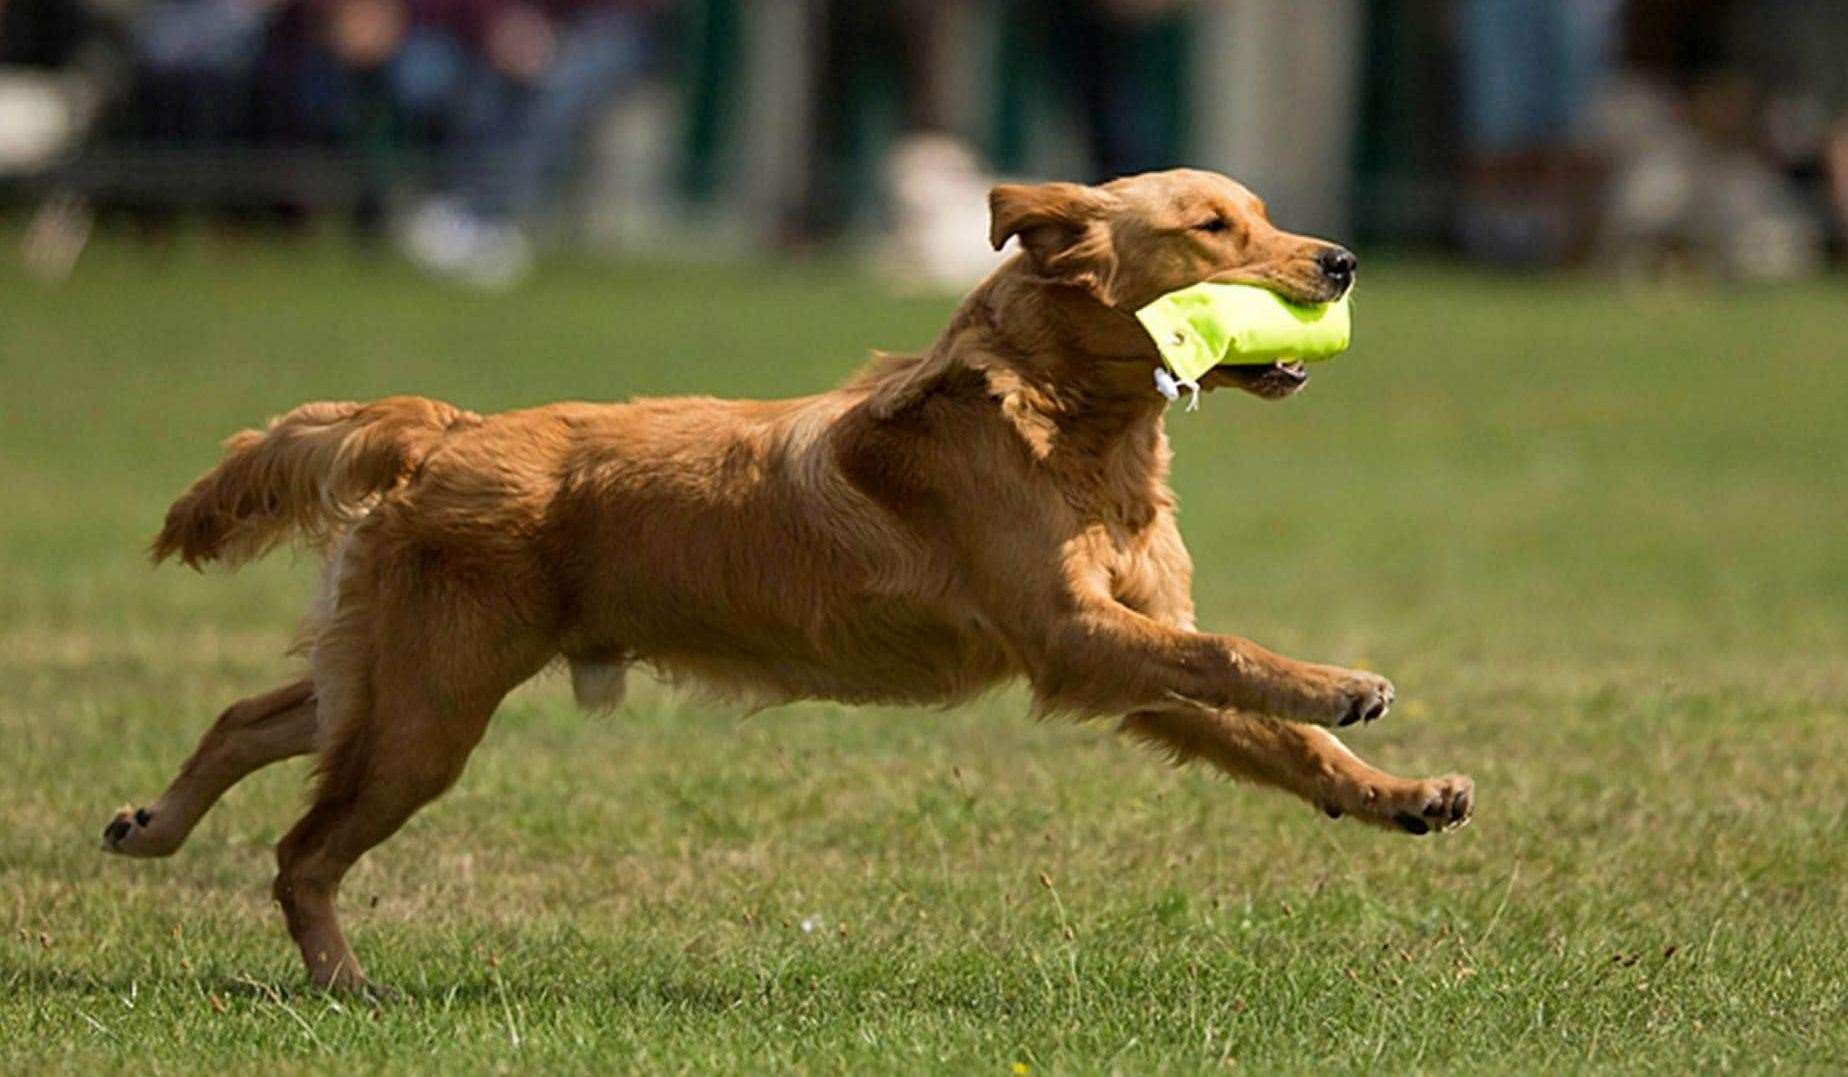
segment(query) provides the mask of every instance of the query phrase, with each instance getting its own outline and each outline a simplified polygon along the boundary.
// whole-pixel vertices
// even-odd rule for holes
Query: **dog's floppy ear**
[[[1051,280],[1084,288],[1108,306],[1114,303],[1113,285],[1118,267],[1107,216],[1115,203],[1114,196],[1095,188],[1062,181],[1035,185],[997,185],[989,194],[991,217],[990,242],[997,251],[1016,235],[1040,273]]]

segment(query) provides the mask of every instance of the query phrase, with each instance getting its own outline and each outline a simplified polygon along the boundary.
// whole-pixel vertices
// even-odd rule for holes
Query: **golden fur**
[[[279,845],[275,894],[316,983],[352,987],[364,979],[334,917],[334,891],[352,863],[453,782],[504,694],[561,655],[585,704],[612,705],[632,663],[758,703],[813,697],[946,704],[1023,676],[1043,711],[1123,718],[1124,730],[1171,753],[1295,793],[1330,813],[1421,833],[1464,823],[1474,800],[1468,779],[1400,780],[1366,766],[1323,727],[1379,718],[1392,700],[1391,684],[1370,673],[1292,661],[1241,639],[1195,629],[1189,558],[1176,526],[1154,350],[1129,312],[1165,292],[1205,279],[1255,281],[1302,300],[1330,300],[1351,284],[1352,257],[1329,244],[1274,229],[1251,193],[1219,175],[1184,171],[1132,177],[1103,186],[1000,186],[991,195],[994,245],[1018,238],[1022,251],[966,297],[937,343],[921,356],[879,356],[839,390],[771,403],[681,397],[608,405],[567,403],[484,417],[420,397],[306,405],[227,442],[225,458],[173,504],[153,557],[236,564],[296,535],[320,544],[328,558],[326,585],[302,632],[310,677],[227,709],[159,802],[111,822],[104,844],[129,856],[171,854],[224,789],[254,769],[293,754],[319,755],[315,802]],[[1204,383],[1285,397],[1306,375],[1288,366],[1217,369]]]

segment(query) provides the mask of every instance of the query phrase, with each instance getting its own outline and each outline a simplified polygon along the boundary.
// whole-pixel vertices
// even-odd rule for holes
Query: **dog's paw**
[[[1414,783],[1409,799],[1402,798],[1391,818],[1392,823],[1405,832],[1416,835],[1453,830],[1468,824],[1473,814],[1475,803],[1474,783],[1470,778],[1459,774]]]
[[[1344,671],[1338,691],[1339,704],[1332,723],[1340,728],[1362,723],[1370,723],[1386,716],[1395,698],[1395,689],[1391,682],[1384,677],[1361,671]]]
[[[132,857],[160,857],[169,855],[178,848],[180,842],[160,832],[162,828],[157,828],[155,817],[147,808],[125,808],[119,810],[103,831],[101,844],[104,851]]]
[[[1476,800],[1473,780],[1463,775],[1448,775],[1443,777],[1418,781],[1400,781],[1388,788],[1365,788],[1348,797],[1331,799],[1317,804],[1329,817],[1337,819],[1351,813],[1361,821],[1415,835],[1446,832],[1465,826],[1473,815]]]

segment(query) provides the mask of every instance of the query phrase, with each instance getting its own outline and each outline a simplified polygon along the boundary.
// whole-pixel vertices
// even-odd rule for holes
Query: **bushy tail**
[[[402,395],[368,403],[320,402],[305,404],[270,422],[266,430],[244,430],[225,441],[226,457],[199,479],[172,506],[150,552],[156,563],[175,556],[192,568],[213,560],[235,566],[260,555],[292,535],[323,541],[365,512],[378,497],[409,476],[451,429],[478,424],[481,417],[439,401]]]

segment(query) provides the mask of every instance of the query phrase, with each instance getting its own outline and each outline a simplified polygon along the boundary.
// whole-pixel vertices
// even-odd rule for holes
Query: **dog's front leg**
[[[1474,783],[1468,778],[1457,774],[1427,779],[1407,779],[1393,776],[1365,763],[1328,730],[1241,713],[1200,708],[1170,707],[1137,712],[1123,720],[1123,732],[1159,747],[1179,761],[1202,759],[1236,778],[1276,787],[1297,795],[1335,818],[1350,815],[1364,822],[1416,834],[1453,829],[1468,822],[1475,805]]]
[[[1118,713],[1183,701],[1212,708],[1229,708],[1328,726],[1343,726],[1384,716],[1393,699],[1394,689],[1387,679],[1367,672],[1294,661],[1239,637],[1195,632],[1167,625],[1114,602],[1094,601],[1059,619],[1034,658],[1031,673],[1036,693],[1048,708]]]

